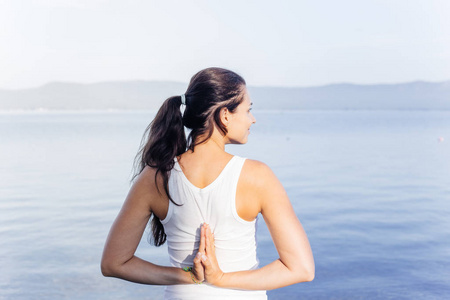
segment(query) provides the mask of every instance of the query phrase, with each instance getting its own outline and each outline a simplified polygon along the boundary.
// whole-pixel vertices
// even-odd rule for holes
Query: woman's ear
[[[228,124],[230,116],[229,110],[225,107],[223,107],[220,112],[220,117],[222,124],[225,124],[223,125],[228,126]]]

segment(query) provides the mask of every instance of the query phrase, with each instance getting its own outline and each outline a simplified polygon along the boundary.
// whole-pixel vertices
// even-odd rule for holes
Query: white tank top
[[[168,251],[172,266],[181,268],[193,265],[193,259],[198,251],[200,236],[200,226],[204,222],[209,224],[214,234],[217,260],[222,271],[229,272],[256,269],[259,263],[256,254],[256,220],[249,222],[239,217],[236,210],[235,199],[238,181],[245,159],[234,155],[217,178],[210,184],[202,189],[195,186],[187,179],[176,160],[169,178],[168,186],[171,197],[180,207],[170,202],[166,218],[161,221],[167,235]],[[205,284],[198,285],[194,284],[168,286],[165,291],[165,299],[228,299],[267,299],[266,291],[248,291],[218,288]]]

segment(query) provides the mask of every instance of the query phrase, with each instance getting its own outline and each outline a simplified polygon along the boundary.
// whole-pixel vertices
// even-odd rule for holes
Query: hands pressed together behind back
[[[214,237],[208,224],[204,223],[201,228],[201,232],[199,250],[193,261],[194,265],[192,271],[197,280],[201,282],[203,281],[209,284],[213,285],[217,285],[220,281],[224,274],[220,268],[218,264],[215,252]]]

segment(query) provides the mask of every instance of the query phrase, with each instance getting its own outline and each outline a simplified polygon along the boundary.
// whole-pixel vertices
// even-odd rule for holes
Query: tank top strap
[[[227,187],[230,192],[229,202],[230,200],[233,208],[236,200],[236,196],[237,186],[243,166],[246,159],[246,158],[235,156],[233,160],[233,162],[230,166],[226,175],[227,176],[224,176],[222,184]]]
[[[246,158],[241,157],[237,156],[233,156],[233,161],[228,168],[226,176],[225,175],[226,180],[235,185],[237,185],[238,180]]]

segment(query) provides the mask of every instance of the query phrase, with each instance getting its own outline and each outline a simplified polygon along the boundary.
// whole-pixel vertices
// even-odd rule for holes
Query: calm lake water
[[[331,111],[267,112],[254,110],[258,122],[253,126],[248,145],[227,147],[231,153],[263,161],[271,167],[281,180],[309,237],[316,261],[316,277],[314,281],[267,292],[270,299],[444,299],[450,296],[450,112],[422,111]],[[128,191],[132,162],[144,130],[155,112],[66,112],[0,113],[0,299],[161,299],[164,287],[140,285],[102,276],[99,266],[103,245],[110,227]],[[258,253],[262,266],[278,257],[261,217],[258,233]],[[165,247],[156,248],[149,245],[144,237],[137,251],[142,258],[161,264],[168,264]]]

